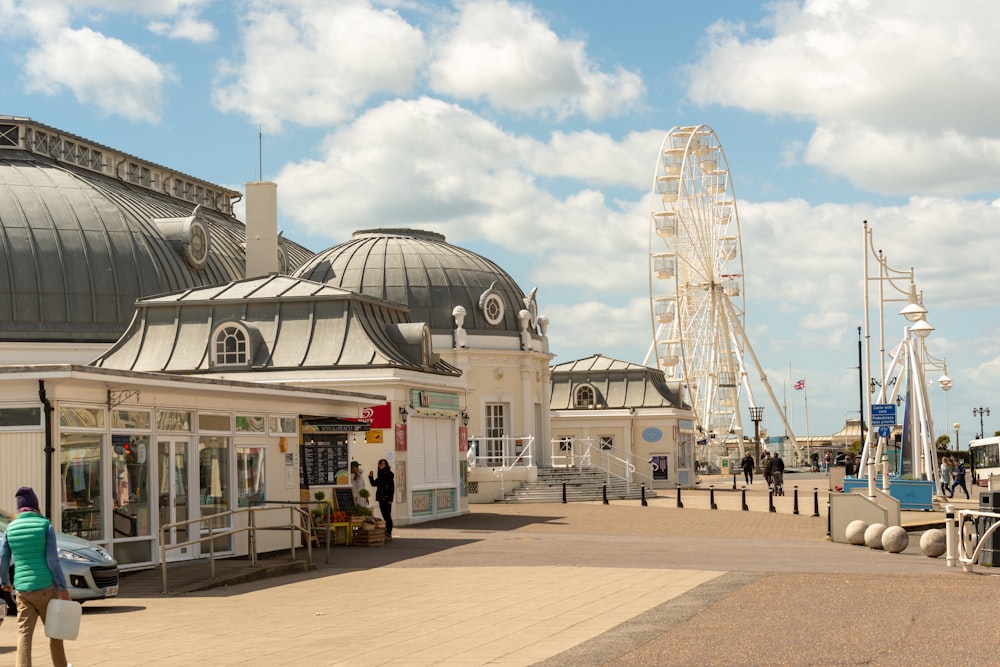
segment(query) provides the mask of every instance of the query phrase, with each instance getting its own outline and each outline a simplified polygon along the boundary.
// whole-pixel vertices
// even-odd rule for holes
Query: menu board
[[[327,486],[336,484],[337,471],[348,470],[349,460],[348,444],[344,442],[323,442],[317,443],[303,444],[301,448],[300,465],[300,488],[307,488],[314,486]]]

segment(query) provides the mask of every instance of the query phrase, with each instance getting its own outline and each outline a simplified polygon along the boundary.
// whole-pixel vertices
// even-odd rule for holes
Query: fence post
[[[677,490],[676,497],[676,504],[677,508],[683,508],[684,506],[681,499],[681,487],[678,482],[676,492]]]
[[[793,510],[793,514],[797,515],[799,514],[799,510],[798,491],[797,486],[793,486],[793,495],[794,501]]]

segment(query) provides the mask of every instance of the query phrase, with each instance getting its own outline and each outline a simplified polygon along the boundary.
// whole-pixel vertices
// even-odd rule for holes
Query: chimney
[[[277,274],[279,270],[279,260],[277,238],[277,184],[273,182],[251,182],[246,184],[246,277],[251,278]]]

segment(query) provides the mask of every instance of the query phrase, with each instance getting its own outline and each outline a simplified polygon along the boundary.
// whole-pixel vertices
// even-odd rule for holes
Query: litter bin
[[[985,539],[978,561],[981,566],[1000,566],[1000,529]],[[980,492],[980,503],[979,510],[996,513],[1000,513],[1000,492],[994,491]],[[981,537],[998,519],[991,517],[979,517],[977,524],[977,531]]]

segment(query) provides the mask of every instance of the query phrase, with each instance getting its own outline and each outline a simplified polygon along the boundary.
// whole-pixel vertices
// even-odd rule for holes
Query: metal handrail
[[[629,485],[637,483],[645,483],[651,489],[653,485],[652,475],[639,472],[635,462],[635,456],[629,452],[622,450],[623,456],[618,456],[613,453],[617,448],[605,449],[594,445],[591,438],[581,439],[574,438],[569,440],[555,438],[551,442],[551,458],[553,465],[557,466],[557,460],[562,460],[562,466],[580,469],[584,467],[594,467],[605,472],[609,480],[613,476],[623,480]],[[620,469],[621,473],[617,472],[612,468]]]
[[[244,532],[248,533],[248,552],[251,558],[252,567],[256,567],[258,561],[256,534],[256,530],[289,530],[291,557],[295,559],[295,532],[306,534],[307,561],[312,564],[311,540],[307,538],[312,534],[310,528],[303,526],[301,519],[305,518],[305,525],[309,525],[309,512],[297,504],[289,507],[289,523],[257,527],[255,513],[262,511],[272,511],[277,508],[257,505],[181,521],[165,524],[160,527],[160,555],[163,589],[164,594],[168,593],[167,566],[166,551],[201,543],[208,539],[209,545],[210,577],[215,579],[215,539]],[[166,540],[167,530],[204,523],[208,524],[208,534],[194,539],[167,545]],[[216,519],[236,516],[240,514],[248,514],[247,526],[218,530],[212,525]],[[300,521],[296,523],[294,514],[300,514]]]
[[[534,463],[533,446],[534,436],[512,436],[490,437],[473,436],[469,438],[470,446],[467,458],[471,466],[490,468],[504,472],[512,470],[516,467],[532,467]],[[485,444],[486,453],[480,451]],[[521,446],[521,451],[517,451],[517,446]]]

